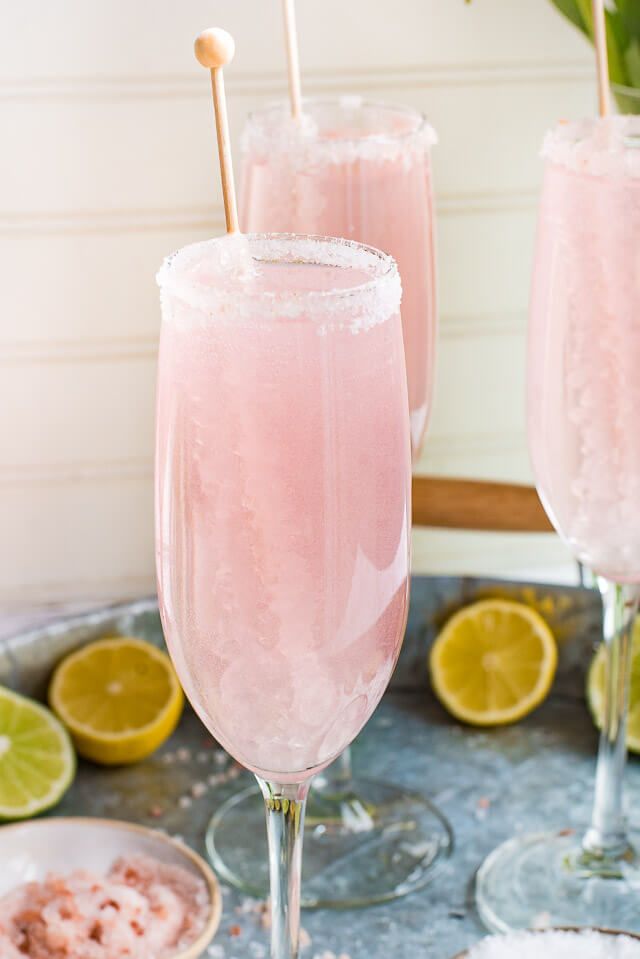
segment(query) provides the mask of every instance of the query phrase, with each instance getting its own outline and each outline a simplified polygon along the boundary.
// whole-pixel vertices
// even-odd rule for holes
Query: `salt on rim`
[[[437,133],[422,113],[411,108],[383,102],[366,100],[359,95],[345,95],[333,99],[306,98],[302,100],[303,111],[300,120],[292,119],[289,106],[279,102],[250,113],[241,137],[241,149],[244,154],[284,154],[294,165],[318,163],[344,163],[358,159],[377,160],[392,160],[416,150],[427,153],[438,141]],[[344,115],[343,123],[347,124],[350,112],[361,119],[369,112],[374,115],[388,114],[387,124],[394,119],[408,120],[408,127],[398,130],[388,128],[364,130],[358,135],[346,136],[331,136],[323,133],[316,115],[326,109],[335,110]]]
[[[594,930],[572,931],[549,930],[545,932],[525,932],[493,936],[486,938],[470,949],[466,955],[466,959],[512,959],[516,956],[520,959],[540,959],[541,954],[547,959],[640,959],[640,941],[627,935],[617,935],[602,933]]]
[[[323,332],[335,328],[347,328],[355,332],[380,324],[399,312],[402,290],[397,265],[392,257],[372,247],[345,239],[291,234],[233,234],[208,240],[186,246],[165,259],[156,277],[161,293],[163,320],[185,326],[201,326],[211,322],[228,321],[240,326],[245,320],[251,325],[268,326],[276,322],[300,319],[321,323]],[[366,281],[357,280],[353,286],[305,291],[264,290],[254,286],[258,262],[285,264],[306,264],[356,270],[369,274]],[[172,309],[176,301],[192,313]],[[204,269],[208,273],[206,280],[201,276]]]
[[[573,172],[605,177],[640,177],[640,116],[619,116],[615,115],[559,123],[545,134],[540,155],[550,163],[564,167]]]

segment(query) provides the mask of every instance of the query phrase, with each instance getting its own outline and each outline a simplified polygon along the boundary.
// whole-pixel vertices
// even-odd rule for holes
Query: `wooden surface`
[[[518,484],[433,477],[417,476],[413,478],[413,498],[412,517],[414,526],[453,529],[510,532],[552,532],[553,528],[543,508],[535,488]]]

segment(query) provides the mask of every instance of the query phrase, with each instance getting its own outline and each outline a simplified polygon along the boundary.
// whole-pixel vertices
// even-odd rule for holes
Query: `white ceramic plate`
[[[61,818],[51,817],[0,827],[0,896],[25,882],[43,880],[49,871],[67,873],[77,869],[87,869],[105,875],[116,858],[122,855],[143,854],[154,858],[165,864],[176,865],[203,879],[209,892],[210,912],[204,929],[196,941],[175,955],[172,959],[197,959],[210,942],[219,924],[221,911],[221,896],[218,884],[212,871],[202,858],[186,846],[171,839],[158,831],[120,821],[94,818]]]

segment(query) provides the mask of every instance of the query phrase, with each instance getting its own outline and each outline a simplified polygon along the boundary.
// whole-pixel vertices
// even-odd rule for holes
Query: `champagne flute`
[[[316,237],[234,234],[188,247],[166,260],[159,274],[162,308],[157,414],[156,491],[156,549],[160,609],[169,651],[189,699],[208,729],[233,757],[256,775],[266,808],[271,886],[273,959],[288,959],[297,955],[303,822],[310,780],[342,752],[369,719],[390,680],[404,634],[408,601],[410,533],[410,444],[398,271],[391,257],[357,243]]]
[[[560,926],[595,926],[640,931],[637,892],[640,881],[639,836],[625,822],[622,793],[631,659],[631,633],[640,593],[640,400],[638,373],[640,366],[640,289],[638,254],[640,235],[640,118],[606,117],[560,125],[547,136],[544,147],[545,165],[533,279],[528,358],[528,427],[531,455],[539,492],[551,521],[578,561],[594,572],[602,596],[606,658],[603,716],[591,824],[583,830],[578,823],[563,823],[558,831],[509,840],[490,855],[477,874],[477,902],[482,918],[493,930],[526,927],[541,921]]]
[[[338,236],[370,244],[391,254],[397,262],[403,284],[402,319],[408,385],[413,458],[418,459],[431,408],[435,370],[436,315],[433,194],[430,153],[436,134],[421,113],[409,108],[344,96],[325,100],[304,99],[294,114],[284,102],[250,114],[242,138],[243,162],[240,195],[240,223],[246,231],[274,230]],[[353,773],[349,749],[327,771],[315,779],[309,804],[303,901],[306,906],[366,905],[406,895],[425,884],[452,847],[450,827],[440,812],[424,797],[392,783],[366,779]],[[207,836],[207,847],[214,866],[229,882],[254,895],[263,895],[269,881],[263,867],[261,805],[255,788],[239,790],[214,814]],[[339,875],[326,864],[339,857],[342,863]]]

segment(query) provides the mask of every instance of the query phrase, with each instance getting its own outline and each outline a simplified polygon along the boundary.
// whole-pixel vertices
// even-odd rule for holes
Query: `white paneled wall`
[[[248,110],[285,93],[279,0],[22,0],[4,7],[0,46],[0,403],[0,601],[8,603],[135,594],[153,589],[152,492],[153,403],[158,312],[154,273],[162,257],[174,248],[222,230],[208,82],[192,56],[192,37],[214,21],[234,32],[239,52],[226,78],[236,138]],[[441,136],[434,158],[438,202],[440,330],[436,408],[420,469],[442,473],[528,480],[523,401],[525,326],[539,168],[537,151],[543,130],[558,117],[590,112],[594,96],[590,52],[544,0],[348,0],[297,0],[305,90],[309,95],[344,90],[416,105],[427,112]],[[566,555],[554,538],[516,538],[421,532],[416,538],[416,569],[506,572],[561,563]]]

